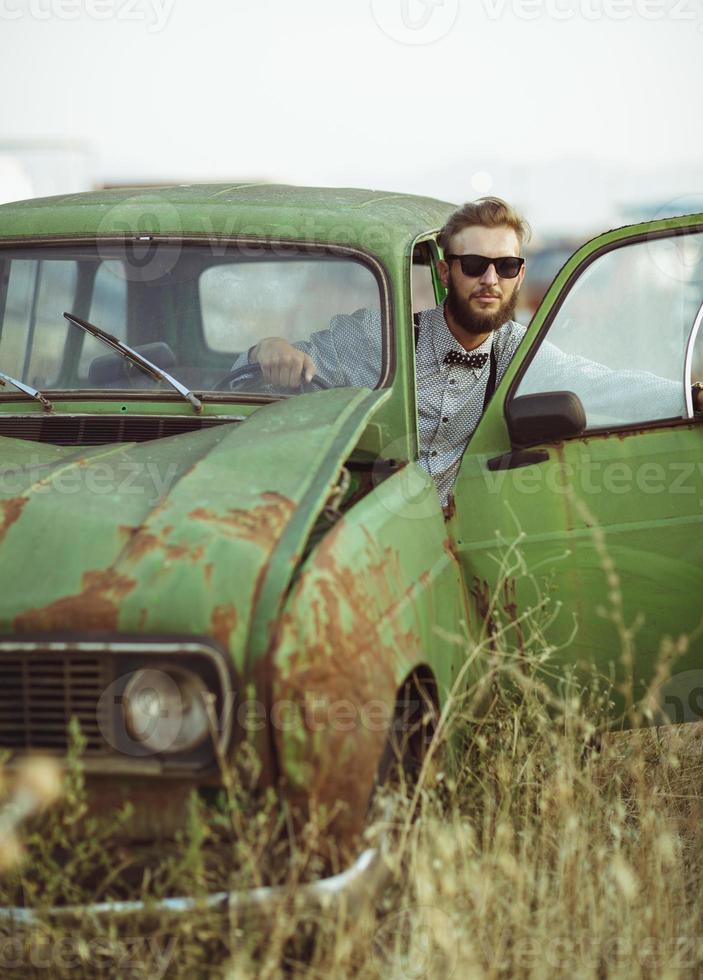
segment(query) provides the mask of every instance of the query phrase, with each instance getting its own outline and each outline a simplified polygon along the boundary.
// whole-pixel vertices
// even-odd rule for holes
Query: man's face
[[[481,277],[469,277],[462,274],[460,262],[454,260],[448,263],[441,262],[438,269],[441,280],[448,290],[447,307],[457,325],[469,334],[474,335],[491,332],[512,318],[516,306],[519,289],[524,277],[525,271],[524,264],[517,277],[510,279],[500,278],[491,264]],[[471,226],[454,235],[447,251],[451,254],[475,254],[493,258],[504,256],[518,256],[520,252],[517,236],[513,229],[506,226],[491,228]]]

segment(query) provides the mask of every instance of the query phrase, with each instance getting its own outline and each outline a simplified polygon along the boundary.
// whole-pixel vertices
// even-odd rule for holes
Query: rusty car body
[[[256,749],[264,785],[274,786],[295,820],[326,807],[337,843],[358,841],[394,719],[423,694],[439,714],[455,684],[476,681],[482,660],[465,670],[469,653],[499,622],[519,622],[543,582],[556,594],[547,637],[558,665],[594,665],[615,686],[623,676],[622,626],[643,617],[633,673],[637,691],[651,682],[661,644],[686,634],[679,670],[695,672],[700,661],[702,434],[690,401],[703,305],[703,215],[610,231],[577,251],[557,276],[463,456],[451,506],[443,513],[433,482],[419,464],[413,311],[442,301],[436,236],[453,206],[429,199],[368,191],[249,185],[213,185],[86,194],[3,205],[0,216],[0,745],[12,753],[66,752],[69,719],[78,716],[86,741],[83,764],[101,805],[135,801],[135,834],[166,832],[190,790],[218,786],[222,767],[245,738]],[[326,328],[332,317],[371,306],[378,314],[376,387],[315,379],[301,391],[275,390],[234,364],[262,337],[277,334],[296,340]],[[553,376],[545,388],[530,379],[535,354],[546,341],[605,364],[614,379],[594,410],[575,378]],[[680,411],[641,398],[640,409],[607,400],[630,370],[653,373],[680,389]],[[499,558],[518,538],[528,574],[508,576]],[[620,618],[602,614],[617,589]],[[672,721],[692,721],[688,701]]]

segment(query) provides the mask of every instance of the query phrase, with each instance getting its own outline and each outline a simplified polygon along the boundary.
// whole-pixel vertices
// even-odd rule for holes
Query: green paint
[[[578,624],[575,640],[554,656],[564,666],[589,664],[622,678],[617,630],[597,609],[610,606],[613,587],[604,570],[599,527],[621,587],[625,621],[643,613],[645,626],[637,641],[637,689],[652,678],[657,652],[664,638],[694,631],[701,619],[698,599],[703,581],[701,438],[698,422],[582,438],[547,447],[549,462],[494,474],[486,462],[511,448],[503,411],[508,389],[550,312],[583,262],[597,250],[644,233],[701,225],[700,215],[611,231],[580,249],[558,275],[465,454],[456,485],[456,514],[445,522],[431,480],[416,463],[416,409],[410,273],[413,242],[438,230],[452,207],[444,202],[368,191],[252,185],[213,185],[71,196],[0,206],[0,245],[121,238],[148,233],[164,241],[246,241],[343,245],[363,252],[379,262],[393,317],[392,377],[383,391],[345,388],[281,399],[265,406],[239,395],[205,405],[204,415],[243,416],[243,421],[150,442],[71,448],[0,437],[2,528],[0,539],[0,628],[5,633],[61,612],[63,629],[81,632],[86,608],[74,600],[99,585],[100,600],[117,609],[116,632],[212,636],[229,650],[243,689],[264,699],[296,697],[300,723],[276,737],[280,772],[300,790],[315,776],[329,744],[324,733],[308,731],[303,719],[307,680],[361,703],[376,695],[392,710],[396,692],[410,673],[424,667],[436,678],[442,703],[486,628],[470,592],[498,585],[500,555],[519,535],[528,573],[515,584],[519,615],[547,591],[562,604],[546,640],[560,647]],[[621,460],[632,467],[673,460],[693,470],[693,494],[585,494],[558,481],[571,471]],[[56,414],[185,416],[189,407],[170,393],[125,401],[107,391],[102,397],[53,398]],[[330,518],[323,513],[342,466],[352,459],[355,505]],[[355,752],[378,752],[377,740],[365,734],[339,744],[340,758],[353,763]],[[1,397],[1,417],[39,414],[39,405]],[[676,670],[695,669],[703,651],[698,637]],[[394,471],[364,471],[384,458],[410,462]],[[477,660],[466,680],[475,680],[481,669]],[[548,466],[556,479],[544,482]]]

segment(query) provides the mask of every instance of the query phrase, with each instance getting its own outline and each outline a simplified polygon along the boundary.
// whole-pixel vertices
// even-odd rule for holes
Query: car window
[[[193,390],[226,392],[255,390],[273,396],[299,393],[300,389],[275,390],[254,370],[236,384],[227,381],[229,374],[247,364],[248,350],[266,336],[282,337],[311,354],[320,379],[328,386],[362,385],[374,388],[386,376],[388,341],[379,270],[349,254],[304,248],[231,247],[130,242],[119,244],[41,246],[7,250],[0,255],[0,370],[44,390],[154,390],[166,384],[144,373],[95,338],[66,323],[64,310],[86,319],[135,348]]]
[[[361,385],[373,388],[380,382],[383,359],[383,335],[379,285],[373,272],[360,261],[327,257],[293,258],[263,256],[253,260],[245,258],[221,263],[205,269],[199,278],[199,290],[204,340],[211,350],[229,354],[234,359],[233,368],[238,370],[246,364],[248,351],[265,338],[281,338],[308,354],[315,364],[317,376],[330,386]]]
[[[692,382],[697,381],[703,381],[703,325],[697,331],[692,344],[691,355],[691,378]]]
[[[686,354],[696,316],[703,300],[703,234],[688,234],[637,242],[610,250],[590,263],[568,292],[518,386],[515,395],[564,390],[576,392],[586,409],[587,428],[641,423],[686,415],[685,391],[692,379],[685,377]]]
[[[104,261],[98,267],[93,286],[90,309],[87,319],[122,340],[126,342],[127,312],[127,281],[122,261]],[[78,371],[79,378],[87,381],[91,362],[96,358],[106,353],[106,349],[100,341],[87,335],[83,339]]]
[[[198,280],[205,341],[211,349],[233,353],[250,347],[266,337],[279,336],[291,342],[307,342],[315,333],[328,329],[333,318],[339,314],[349,314],[359,309],[372,309],[380,314],[379,291],[374,275],[361,263],[345,260],[294,259],[264,259],[227,262],[206,268]]]
[[[0,370],[39,388],[50,386],[58,376],[68,328],[66,321],[61,319],[61,310],[71,310],[75,294],[77,277],[77,262],[19,257],[6,263],[6,288],[2,329],[0,336]]]
[[[433,258],[429,242],[422,242],[414,247],[412,262],[412,277],[411,281],[413,314],[434,307],[436,303],[434,284],[432,270]]]

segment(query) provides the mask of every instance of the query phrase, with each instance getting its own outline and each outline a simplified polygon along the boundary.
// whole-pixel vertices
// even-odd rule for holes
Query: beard
[[[449,279],[446,301],[447,308],[457,326],[472,336],[493,332],[512,319],[516,309],[519,291],[519,287],[515,288],[510,296],[492,313],[474,313],[467,302],[463,301],[459,296],[452,280]]]

